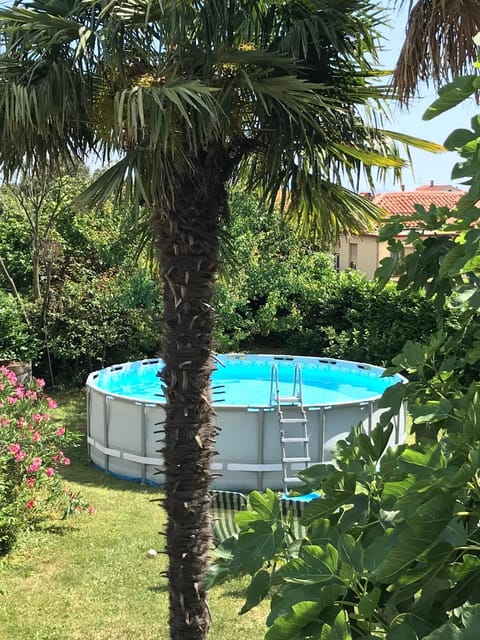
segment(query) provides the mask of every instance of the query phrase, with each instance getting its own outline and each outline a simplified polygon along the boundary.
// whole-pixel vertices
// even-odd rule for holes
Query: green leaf
[[[271,583],[271,577],[269,572],[262,569],[254,575],[246,591],[246,600],[240,612],[241,614],[245,613],[260,603],[268,594]]]
[[[267,632],[265,636],[265,640],[291,640],[298,637],[304,627],[317,619],[322,607],[315,601],[302,601],[292,606],[291,611],[286,614],[275,619],[273,625]]]
[[[370,572],[374,574],[378,567],[379,567],[385,562],[394,546],[398,544],[398,536],[393,529],[387,529],[382,535],[378,535],[375,539],[365,550],[364,560],[365,568]]]
[[[370,434],[370,438],[373,444],[374,452],[374,461],[377,462],[382,457],[389,442],[393,428],[393,424],[390,423],[386,426],[379,424],[374,428]],[[402,387],[406,387],[403,384]]]
[[[342,610],[338,613],[332,626],[325,623],[322,628],[320,640],[352,640],[352,636],[350,630],[349,618],[346,612]]]
[[[450,151],[454,151],[459,149],[468,143],[478,138],[478,134],[467,129],[461,129],[461,128],[453,131],[447,138],[444,143],[445,148]]]
[[[439,422],[448,418],[451,414],[452,410],[452,406],[449,400],[445,399],[438,400],[440,401],[435,400],[427,402],[421,405],[410,405],[409,410],[414,422],[418,424],[432,423]]]
[[[402,383],[396,383],[385,390],[382,396],[379,400],[378,405],[381,408],[390,408],[391,412],[395,414],[399,412],[405,399],[407,391],[406,390],[406,386]]]
[[[232,571],[241,569],[252,575],[262,568],[264,562],[272,560],[278,551],[282,547],[284,540],[282,529],[273,528],[266,522],[258,520],[251,523],[249,531],[241,531],[236,545],[234,551],[234,556],[232,562]]]
[[[382,502],[385,500],[388,505],[391,499],[396,500],[408,493],[412,486],[415,484],[416,480],[414,473],[408,473],[402,480],[394,481],[389,481],[384,484],[382,495]]]
[[[248,510],[243,511],[236,512],[234,519],[236,523],[240,529],[248,529],[252,523],[262,519],[258,513]]]
[[[342,492],[338,491],[333,497],[327,497],[312,501],[305,507],[304,513],[301,519],[301,523],[306,526],[318,519],[329,518],[343,505],[352,499],[352,493],[345,491]]]
[[[348,534],[340,534],[337,544],[337,548],[340,560],[348,565],[358,572],[361,573],[364,567],[364,550],[360,543],[357,543],[354,537]]]
[[[375,586],[371,591],[360,597],[358,604],[358,608],[359,612],[364,618],[368,620],[372,618],[376,612],[378,608],[378,606],[382,592],[379,587]]]
[[[408,340],[405,344],[400,354],[391,360],[392,362],[398,366],[410,371],[415,371],[424,365],[425,361],[425,354],[423,345],[416,341]]]
[[[303,545],[301,548],[301,557],[292,559],[286,564],[279,569],[278,574],[285,582],[300,584],[323,584],[335,582],[338,565],[338,552],[331,544],[327,544],[325,548],[313,545]]]
[[[306,585],[299,585],[290,583],[284,585],[282,589],[275,594],[272,598],[271,610],[267,619],[267,625],[272,626],[276,618],[283,616],[291,612],[292,607],[299,602],[307,601],[316,602],[319,607],[319,611],[329,610],[336,601],[343,598],[346,591],[345,586],[340,584],[324,586],[319,587],[318,584]]]
[[[398,624],[391,628],[387,633],[386,640],[418,640],[418,637],[410,625],[406,623],[401,623],[403,624]]]
[[[405,448],[400,455],[398,461],[398,466],[402,469],[414,475],[417,480],[421,478],[430,477],[433,471],[442,468],[446,468],[446,460],[442,452],[441,446],[437,443],[429,443],[421,445],[415,445]]]
[[[451,82],[445,86],[440,88],[438,92],[439,96],[427,109],[423,115],[423,120],[429,120],[454,107],[470,96],[474,94],[477,89],[476,84],[479,78],[474,75],[468,75],[456,78]]]
[[[394,258],[390,257],[384,257],[380,262],[380,264],[375,271],[375,278],[378,282],[378,286],[381,290],[390,280],[394,274],[397,266],[397,262]]]
[[[341,531],[346,532],[357,526],[364,526],[371,515],[371,506],[370,497],[365,493],[358,493],[350,498],[346,507],[339,519],[338,526]]]
[[[280,515],[280,507],[278,495],[270,489],[267,489],[265,493],[263,494],[257,491],[252,491],[249,495],[249,501],[251,509],[255,511],[266,521],[271,522],[279,519]]]
[[[406,571],[412,562],[416,560],[435,543],[436,539],[445,528],[451,519],[454,505],[454,497],[448,494],[442,494],[435,496],[419,506],[414,516],[411,517],[407,526],[399,527],[400,534],[398,542],[390,551],[388,556],[374,572],[375,578],[381,582],[391,583],[402,571]]]

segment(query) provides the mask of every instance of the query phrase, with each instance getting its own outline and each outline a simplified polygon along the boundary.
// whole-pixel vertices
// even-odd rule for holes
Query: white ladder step
[[[309,438],[307,437],[281,437],[281,442],[286,443],[304,443],[309,442]]]
[[[307,422],[307,418],[280,418],[279,421],[281,423],[293,424],[296,423],[305,423]]]
[[[285,457],[282,459],[284,463],[285,462],[310,462],[310,458],[309,456],[307,457]]]
[[[285,483],[289,483],[290,484],[294,483],[301,484],[302,482],[302,480],[296,476],[292,477],[284,477],[283,479]]]
[[[300,399],[299,396],[278,396],[277,399],[279,403],[286,403],[299,402]]]

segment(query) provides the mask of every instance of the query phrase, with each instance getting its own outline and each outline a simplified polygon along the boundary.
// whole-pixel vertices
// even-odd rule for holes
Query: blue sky
[[[469,128],[470,119],[480,111],[472,98],[470,102],[462,104],[430,121],[422,121],[422,115],[430,104],[437,98],[436,92],[432,86],[420,86],[420,98],[413,101],[408,112],[404,109],[395,108],[392,117],[392,122],[388,125],[391,129],[423,138],[442,144],[450,133],[457,128]],[[457,154],[449,152],[438,154],[434,154],[413,150],[412,154],[413,174],[411,169],[405,169],[402,182],[407,190],[412,190],[419,186],[427,184],[432,180],[437,184],[450,184],[461,186],[458,182],[452,181],[450,177],[452,168],[458,158]],[[404,10],[400,13],[394,12],[393,28],[387,34],[385,49],[380,55],[382,67],[392,69],[396,61],[403,42],[406,19]],[[399,186],[391,181],[384,184],[378,183],[376,192],[399,190]]]

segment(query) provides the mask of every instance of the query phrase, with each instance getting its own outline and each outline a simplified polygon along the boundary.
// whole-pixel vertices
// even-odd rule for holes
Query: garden
[[[403,165],[396,142],[422,145],[422,141],[364,124],[365,105],[381,107],[393,93],[374,82],[386,74],[374,68],[380,15],[370,3],[317,6],[317,2],[189,3],[53,3],[40,0],[2,10],[0,162],[6,181],[1,188],[0,245],[0,348],[3,358],[33,364],[34,379],[19,380],[9,366],[0,366],[0,632],[2,640],[41,638],[167,638],[183,640],[230,637],[277,640],[472,640],[480,625],[479,270],[480,128],[478,118],[449,136],[444,147],[461,155],[451,174],[469,187],[455,209],[417,207],[411,217],[392,218],[380,231],[393,256],[383,260],[374,283],[354,271],[337,274],[327,247],[339,230],[359,232],[380,214],[354,191],[362,174],[373,187],[373,170],[399,172]],[[282,512],[276,492],[250,492],[248,509],[235,515],[237,534],[212,545],[210,489],[216,427],[209,391],[212,349],[278,350],[373,361],[409,379],[388,388],[379,401],[384,413],[369,434],[356,425],[337,445],[334,460],[301,470],[302,491],[318,495],[305,506],[301,520],[304,536]],[[103,366],[159,353],[165,362],[158,382],[165,387],[165,486],[160,490],[115,479],[92,467],[86,457],[84,381],[88,372]],[[462,33],[470,43],[452,69],[458,77],[442,88],[424,117],[431,118],[478,94],[478,75],[465,73],[475,58],[473,33]],[[438,83],[446,77],[432,58],[455,40],[456,27],[475,23],[471,20],[448,22],[446,44],[422,32],[426,61]],[[394,449],[387,446],[397,412],[406,402],[411,422],[408,440]],[[398,65],[395,95],[408,102],[425,70],[416,68],[417,81],[402,77]],[[93,152],[113,163],[92,177],[80,162]],[[401,265],[398,233],[406,232],[407,256]]]

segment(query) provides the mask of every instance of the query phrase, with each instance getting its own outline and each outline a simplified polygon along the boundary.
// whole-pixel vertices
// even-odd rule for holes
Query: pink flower
[[[93,515],[95,512],[95,507],[92,505],[90,505],[87,510],[89,515]]]
[[[33,434],[32,438],[34,442],[38,442],[39,441],[41,437],[39,432],[37,431],[36,430]]]
[[[45,470],[47,477],[51,477],[52,476],[55,474],[55,470],[51,467],[47,467]]]
[[[35,484],[35,479],[33,477],[29,477],[28,479],[27,477],[27,485],[29,488],[33,488]]]
[[[37,378],[36,381],[39,388],[43,388],[45,385],[45,380],[40,378]]]
[[[63,436],[65,433],[65,427],[62,427],[58,429],[57,430],[55,433],[56,436]]]
[[[40,467],[42,463],[42,459],[38,457],[37,457],[32,460],[32,461],[28,468],[28,473],[33,473],[37,472]]]
[[[32,509],[33,508],[35,504],[35,500],[33,499],[32,499],[28,501],[26,506],[27,506],[28,509]]]
[[[4,374],[4,375],[7,379],[12,385],[16,385],[17,382],[17,378],[14,372],[10,370],[7,367],[3,366],[1,367],[0,368],[0,372]]]
[[[26,456],[25,452],[23,450],[19,450],[14,456],[14,457],[17,462],[20,462],[24,460]]]
[[[40,422],[42,419],[42,414],[37,413],[33,413],[32,416],[33,421],[38,422]]]
[[[25,393],[25,397],[32,400],[37,400],[38,396],[37,392],[29,389]]]
[[[10,404],[14,404],[18,402],[18,398],[14,396],[9,396],[8,395],[7,400]]]
[[[21,446],[17,443],[16,443],[9,445],[7,448],[11,453],[16,454],[21,450]]]
[[[26,421],[24,417],[20,417],[17,421],[17,425],[21,427],[25,425],[26,423]]]
[[[56,401],[49,397],[47,398],[48,408],[53,409],[57,408],[58,406]]]
[[[18,386],[15,390],[15,393],[18,398],[23,398],[25,395],[24,389],[22,386]]]
[[[70,458],[66,457],[64,457],[62,461],[65,466],[67,466],[71,464],[71,462]]]
[[[9,426],[10,422],[8,418],[3,418],[0,420],[0,424],[3,426]]]

